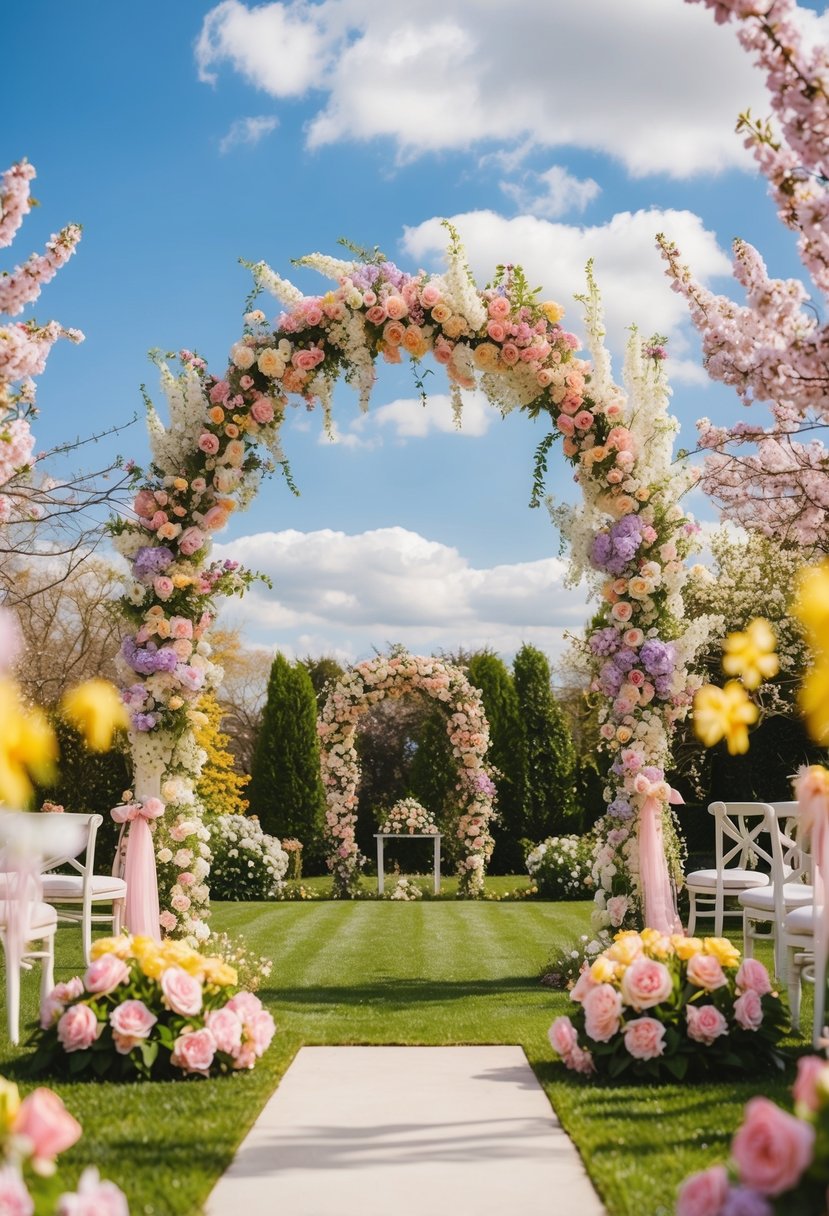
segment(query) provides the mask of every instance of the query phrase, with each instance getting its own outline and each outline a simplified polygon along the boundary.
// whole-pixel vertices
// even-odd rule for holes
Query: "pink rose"
[[[421,303],[424,308],[430,309],[441,300],[441,294],[439,288],[433,284],[429,283],[424,286],[421,293]]]
[[[158,598],[164,601],[170,598],[175,588],[173,581],[167,576],[156,576],[153,582],[154,590]]]
[[[221,1009],[212,1011],[205,1017],[205,1024],[212,1034],[218,1051],[231,1054],[241,1045],[243,1029],[242,1022],[237,1013],[226,1006]]]
[[[254,1044],[250,1041],[245,1041],[232,1053],[233,1063],[233,1069],[253,1069],[257,1058]]]
[[[186,1072],[197,1073],[207,1076],[214,1059],[216,1050],[216,1042],[210,1030],[206,1027],[199,1030],[187,1032],[176,1039],[170,1059],[172,1064]]]
[[[570,1069],[579,1073],[587,1075],[594,1073],[596,1070],[592,1053],[575,1045],[565,1063]]]
[[[159,917],[159,925],[167,933],[172,932],[176,927],[178,923],[178,919],[173,913],[168,910],[164,910]]]
[[[66,982],[58,983],[42,1002],[40,1014],[40,1024],[42,1029],[46,1029],[52,1026],[57,1018],[64,1010],[66,1003],[83,995],[84,987],[82,979],[77,976]]]
[[[160,981],[165,1005],[174,1012],[186,1017],[192,1017],[199,1013],[202,1007],[202,986],[200,981],[179,967],[169,967],[162,973]]]
[[[597,982],[592,977],[589,967],[583,967],[576,982],[570,992],[570,997],[573,1001],[582,1002],[589,991],[593,988],[597,986]]]
[[[520,353],[518,348],[513,342],[505,342],[500,352],[500,357],[504,364],[511,367],[519,361]]]
[[[130,1216],[125,1194],[112,1182],[108,1180],[101,1181],[98,1170],[94,1167],[87,1167],[80,1177],[77,1193],[64,1193],[59,1198],[56,1216]]]
[[[753,989],[748,989],[736,999],[734,1006],[734,1018],[743,1029],[750,1031],[757,1031],[762,1024],[764,1018],[761,996]]]
[[[178,545],[180,552],[186,556],[190,556],[197,552],[205,543],[205,539],[201,530],[193,526],[188,528],[183,532],[178,541]]]
[[[548,1037],[553,1049],[565,1062],[578,1044],[577,1033],[569,1017],[562,1015],[555,1019],[548,1032]]]
[[[667,1000],[672,995],[673,983],[669,970],[661,963],[641,955],[626,969],[621,981],[621,992],[626,1003],[638,1011],[650,1008]]]
[[[398,321],[407,316],[409,310],[405,300],[401,295],[389,295],[385,302],[386,311],[389,318],[394,321]]]
[[[612,605],[611,611],[611,615],[614,620],[624,623],[631,619],[633,609],[630,603],[626,601],[621,601]]]
[[[506,337],[506,330],[504,326],[500,321],[493,319],[488,322],[486,327],[488,335],[493,342],[499,343],[503,343]]]
[[[366,318],[371,324],[378,325],[382,324],[387,318],[387,313],[384,305],[380,304],[375,304],[367,309]]]
[[[509,316],[510,310],[510,304],[506,296],[497,295],[488,303],[488,312],[490,317],[495,319],[502,320]]]
[[[249,1024],[251,1037],[257,1057],[262,1056],[269,1046],[277,1029],[272,1016],[269,1011],[263,1009],[254,1015]]]
[[[724,1165],[716,1165],[704,1171],[690,1175],[681,1186],[677,1198],[675,1216],[719,1216],[729,1190],[727,1170]]]
[[[691,957],[688,962],[687,969],[688,980],[697,987],[708,991],[712,991],[726,984],[727,980],[721,965],[715,956],[700,953]]]
[[[137,495],[134,501],[134,510],[137,515],[146,518],[151,518],[155,511],[156,504],[153,492],[147,489],[143,489]]]
[[[624,895],[611,897],[607,902],[607,911],[610,917],[611,925],[618,928],[623,922],[628,909],[629,901],[628,897]]]
[[[212,456],[217,454],[220,446],[218,437],[213,434],[208,432],[204,432],[199,437],[197,444],[198,448],[206,454]]]
[[[0,1166],[0,1211],[6,1216],[33,1216],[34,1206],[32,1199],[18,1170],[10,1165]]]
[[[761,996],[768,994],[773,990],[767,969],[760,961],[752,958],[745,958],[742,963],[736,975],[736,986],[743,991],[751,989]]]
[[[721,1012],[712,1004],[697,1006],[689,1004],[686,1008],[687,1030],[689,1039],[708,1046],[712,1044],[716,1038],[728,1033],[728,1024]]]
[[[556,425],[560,432],[567,436],[571,436],[574,434],[575,426],[572,419],[565,414],[561,414],[556,420]]]
[[[622,995],[612,984],[600,983],[593,988],[584,996],[583,1005],[585,1013],[585,1031],[590,1038],[599,1042],[607,1042],[619,1031],[622,1007]]]
[[[754,1097],[746,1104],[744,1121],[733,1138],[731,1152],[742,1182],[765,1195],[776,1196],[794,1187],[812,1160],[815,1134],[814,1127],[783,1111],[771,1101],[763,1097]]]
[[[68,1111],[57,1094],[47,1088],[38,1088],[24,1099],[14,1119],[13,1130],[14,1135],[26,1138],[30,1147],[31,1155],[39,1161],[51,1161],[59,1154],[74,1145],[82,1133],[82,1127]]]
[[[575,427],[579,430],[586,431],[593,425],[594,419],[592,414],[586,410],[581,410],[574,418]]]
[[[220,530],[226,526],[229,518],[228,511],[223,507],[219,505],[215,505],[208,510],[203,517],[202,523],[204,528],[211,531],[216,531]]]
[[[114,954],[107,953],[102,955],[91,963],[84,977],[84,985],[89,992],[97,994],[107,994],[129,979],[129,968],[125,962]]]
[[[70,1007],[60,1018],[57,1027],[57,1033],[58,1039],[66,1052],[85,1050],[97,1039],[102,1029],[92,1009],[87,1004],[78,1004]]]
[[[318,365],[319,359],[317,350],[309,349],[300,349],[294,353],[291,360],[294,367],[301,372],[307,372],[311,371]]]
[[[118,1052],[125,1055],[138,1043],[147,1038],[158,1019],[141,1000],[131,999],[123,1002],[110,1012],[109,1019]]]
[[[177,616],[172,616],[169,621],[170,629],[170,636],[175,639],[188,639],[192,638],[193,632],[192,623],[188,618]]]
[[[665,1028],[658,1020],[648,1017],[641,1017],[628,1022],[623,1029],[626,1049],[634,1059],[649,1060],[661,1056],[664,1052],[665,1046],[664,1042]]]
[[[250,412],[255,421],[261,425],[267,425],[274,419],[274,409],[270,400],[266,397],[260,397],[251,406]]]
[[[797,1076],[792,1090],[796,1105],[812,1113],[817,1112],[824,1103],[823,1094],[826,1090],[826,1084],[829,1079],[829,1065],[825,1057],[813,1056],[799,1057],[797,1064]]]

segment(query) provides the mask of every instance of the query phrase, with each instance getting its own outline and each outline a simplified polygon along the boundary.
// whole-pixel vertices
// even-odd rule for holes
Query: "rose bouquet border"
[[[80,1078],[89,1073],[96,1079],[200,1076],[252,1069],[269,1045],[276,1029],[271,1015],[253,993],[237,990],[237,972],[221,958],[202,955],[182,942],[167,939],[159,944],[147,937],[123,937],[97,940],[92,949],[93,958],[84,976],[57,985],[42,1004],[40,1026],[30,1040],[36,1049],[28,1064],[30,1073],[52,1072]]]
[[[433,814],[413,797],[408,797],[397,801],[385,815],[379,829],[383,834],[422,834],[437,835],[439,830],[434,820]]]
[[[668,937],[648,927],[640,932],[624,931],[582,971],[570,995],[579,1008],[573,1017],[557,1017],[549,1031],[550,1043],[569,1069],[586,1074],[598,1073],[612,1079],[634,1077],[659,1081],[728,1074],[753,1076],[764,1067],[784,1067],[785,1057],[778,1045],[789,1028],[786,1009],[763,964],[754,958],[741,959],[740,952],[725,938]]]

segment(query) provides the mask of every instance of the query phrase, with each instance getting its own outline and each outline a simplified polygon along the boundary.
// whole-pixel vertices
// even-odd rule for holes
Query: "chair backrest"
[[[715,834],[716,866],[718,873],[727,868],[755,869],[759,862],[763,863],[761,868],[771,873],[774,865],[771,840],[772,830],[776,828],[775,812],[769,804],[754,802],[715,802],[709,805],[709,813],[715,817]]]
[[[70,813],[72,821],[87,829],[75,854],[55,856],[46,859],[43,865],[44,872],[54,870],[63,865],[67,865],[74,871],[86,879],[94,873],[95,846],[98,829],[103,822],[103,817],[95,812],[90,814]],[[79,860],[83,854],[83,861]]]
[[[774,812],[777,829],[776,838],[778,849],[775,849],[773,840],[773,858],[778,851],[772,873],[772,882],[803,883],[811,885],[812,879],[812,861],[810,849],[810,839],[801,832],[801,824],[797,802],[777,802],[770,804]]]

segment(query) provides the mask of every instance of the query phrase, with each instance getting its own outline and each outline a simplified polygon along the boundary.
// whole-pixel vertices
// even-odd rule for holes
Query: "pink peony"
[[[588,991],[583,1000],[583,1006],[585,1013],[585,1031],[590,1038],[599,1042],[607,1042],[619,1031],[622,1008],[622,995],[612,984],[600,983]]]
[[[812,1160],[815,1134],[814,1127],[783,1111],[771,1101],[763,1097],[754,1097],[746,1104],[744,1121],[733,1138],[731,1152],[742,1182],[764,1195],[777,1196],[794,1187]]]
[[[10,1165],[3,1165],[0,1169],[0,1212],[5,1216],[33,1216],[34,1210],[34,1205],[22,1177],[17,1169]]]
[[[623,922],[629,906],[629,900],[627,896],[623,895],[618,895],[607,900],[607,911],[611,921],[611,925],[618,928]]]
[[[626,969],[621,981],[621,992],[626,1003],[638,1011],[650,1008],[665,1001],[672,995],[673,983],[669,970],[661,963],[641,955]]]
[[[243,1029],[242,1021],[236,1012],[226,1006],[221,1009],[212,1011],[205,1017],[205,1024],[212,1034],[218,1051],[231,1054],[241,1045]]]
[[[708,1046],[712,1044],[716,1038],[728,1033],[728,1024],[722,1013],[712,1003],[700,1006],[689,1004],[686,1008],[687,1029],[688,1037],[692,1040]]]
[[[57,1037],[66,1052],[85,1050],[99,1037],[102,1027],[91,1008],[85,1004],[72,1005],[60,1018],[57,1027]]]
[[[675,1216],[719,1216],[729,1190],[727,1170],[724,1165],[716,1165],[704,1171],[690,1175],[681,1186],[677,1198]]]
[[[254,1015],[249,1024],[252,1040],[257,1057],[262,1056],[269,1046],[277,1029],[272,1016],[269,1011],[263,1009]]]
[[[548,1037],[554,1050],[565,1062],[578,1044],[577,1033],[569,1017],[562,1015],[555,1019],[548,1032]]]
[[[641,1017],[628,1022],[623,1029],[626,1049],[633,1058],[643,1060],[649,1060],[661,1056],[664,1052],[665,1046],[664,1042],[665,1028],[658,1020],[648,1017]]]
[[[712,991],[726,984],[727,979],[720,963],[713,955],[699,953],[690,958],[687,965],[687,972],[688,980],[697,987],[708,991]]]
[[[183,532],[178,541],[178,545],[180,552],[186,556],[191,556],[197,552],[205,543],[205,537],[199,528],[193,526],[188,528]]]
[[[743,1029],[750,1031],[757,1031],[762,1024],[764,1015],[760,995],[753,989],[748,989],[736,999],[734,1006],[734,1018]]]
[[[160,981],[165,1005],[172,1011],[186,1017],[194,1016],[201,1011],[203,998],[201,982],[179,967],[169,967],[162,973]]]
[[[824,1056],[804,1056],[797,1060],[797,1075],[792,1091],[796,1106],[813,1113],[817,1112],[824,1103],[823,1097],[829,1077],[829,1064]]]
[[[743,991],[751,989],[761,996],[768,994],[773,990],[767,969],[761,962],[752,958],[745,958],[742,963],[736,975],[736,986]]]
[[[197,1073],[207,1076],[214,1059],[216,1050],[216,1041],[209,1028],[205,1027],[199,1030],[186,1032],[175,1040],[170,1063],[186,1072]]]
[[[25,1139],[30,1153],[37,1161],[50,1162],[59,1154],[74,1145],[83,1132],[81,1126],[67,1110],[62,1101],[53,1091],[42,1087],[33,1091],[23,1100],[14,1119],[13,1130],[14,1135]]]
[[[123,1002],[110,1012],[109,1019],[117,1049],[120,1054],[126,1054],[141,1041],[147,1038],[158,1019],[141,1000],[131,999]]]
[[[126,963],[114,954],[107,953],[102,955],[91,963],[84,976],[84,985],[89,993],[102,994],[107,994],[129,979],[130,971]]]
[[[80,1177],[77,1193],[64,1193],[59,1198],[56,1216],[129,1216],[128,1204],[124,1193],[112,1182],[107,1180],[101,1181],[98,1170],[94,1167],[88,1167]]]

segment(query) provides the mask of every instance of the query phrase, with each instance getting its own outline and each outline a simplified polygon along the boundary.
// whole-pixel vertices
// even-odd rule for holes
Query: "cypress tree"
[[[571,734],[564,713],[553,696],[549,663],[545,655],[535,647],[525,644],[516,655],[513,666],[515,686],[519,705],[527,758],[526,836],[537,842],[551,835],[557,835],[574,829],[576,754]]]
[[[298,838],[306,846],[305,859],[311,853],[319,853],[325,800],[320,771],[316,697],[307,670],[300,664],[293,665],[279,652],[271,667],[267,698],[253,761],[249,791],[250,813],[258,816],[263,830],[272,835]]]
[[[524,851],[520,840],[526,835],[527,757],[518,699],[512,675],[501,659],[491,651],[482,651],[468,659],[467,670],[470,682],[480,690],[490,729],[490,747],[486,758],[498,770],[495,776],[498,793],[497,802],[498,822],[493,824],[492,832],[495,842],[495,848],[489,868],[492,873],[519,873],[524,871]]]

